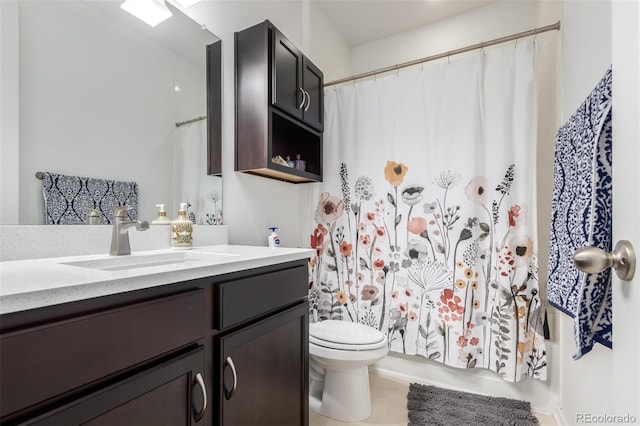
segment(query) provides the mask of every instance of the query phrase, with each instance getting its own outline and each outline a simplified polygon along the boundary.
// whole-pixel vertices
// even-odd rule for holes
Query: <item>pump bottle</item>
[[[279,247],[281,242],[279,237],[276,231],[279,228],[275,227],[270,227],[271,233],[268,238],[268,243],[269,247]]]
[[[178,212],[178,216],[171,222],[171,248],[180,250],[191,249],[192,247],[192,237],[193,225],[187,215],[187,203],[180,203],[180,208]]]
[[[159,225],[169,225],[171,224],[171,220],[167,217],[167,213],[165,209],[165,205],[163,204],[158,204],[155,206],[159,208],[158,215],[158,216],[154,221],[153,219],[152,224]]]

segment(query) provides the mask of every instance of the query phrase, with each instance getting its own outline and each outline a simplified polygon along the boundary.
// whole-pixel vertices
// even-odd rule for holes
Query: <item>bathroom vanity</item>
[[[123,424],[150,425],[308,425],[308,260],[312,250],[224,245],[197,248],[187,252],[158,250],[117,257],[98,255],[1,262],[0,309],[0,423],[5,424],[69,425],[76,424],[106,425]]]

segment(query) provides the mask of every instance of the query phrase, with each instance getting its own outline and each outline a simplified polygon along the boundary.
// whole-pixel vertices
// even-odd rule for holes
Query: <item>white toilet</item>
[[[387,339],[385,335],[372,327],[348,321],[325,320],[325,321],[309,324],[310,383],[309,398],[309,408],[315,412],[342,421],[362,421],[371,415],[371,402],[368,371],[368,366],[384,358],[388,352]]]

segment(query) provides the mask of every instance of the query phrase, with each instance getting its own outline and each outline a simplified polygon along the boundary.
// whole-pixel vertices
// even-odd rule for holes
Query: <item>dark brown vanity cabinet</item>
[[[214,337],[214,362],[219,385],[215,397],[220,408],[216,425],[264,425],[295,426],[308,424],[308,335],[307,266],[301,264],[294,267],[275,270],[222,283],[216,287],[214,299],[218,304],[214,318],[215,327],[221,332]]]
[[[274,316],[220,337],[217,345],[221,362],[221,407],[219,424],[228,425],[264,425],[295,426],[308,424],[308,384],[307,379],[308,363],[307,348],[303,346],[307,340],[308,328],[308,304],[302,304]]]
[[[174,288],[173,294],[163,295],[143,292],[138,295],[143,300],[131,300],[132,294],[113,296],[11,314],[2,317],[2,334],[0,338],[0,412],[2,424],[35,424],[39,425],[116,424],[157,425],[170,418],[170,425],[198,425],[205,412],[205,359],[203,342],[205,316],[204,289],[188,288],[184,289]]]
[[[324,122],[323,73],[268,20],[235,34],[236,134],[236,170],[297,183],[322,181],[322,152]],[[295,162],[298,154],[305,164],[304,170],[273,162],[275,156]]]
[[[5,425],[178,425],[245,425],[308,425],[308,335],[307,260],[291,262],[198,279],[4,315],[0,319],[0,424]]]

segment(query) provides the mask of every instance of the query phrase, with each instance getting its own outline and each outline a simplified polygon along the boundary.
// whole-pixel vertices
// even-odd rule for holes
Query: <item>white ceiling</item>
[[[395,34],[419,27],[483,6],[498,0],[313,0],[315,5],[319,6],[333,23],[349,45],[353,47]]]

